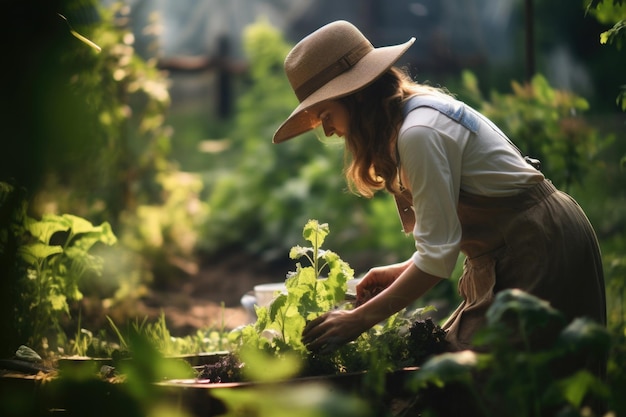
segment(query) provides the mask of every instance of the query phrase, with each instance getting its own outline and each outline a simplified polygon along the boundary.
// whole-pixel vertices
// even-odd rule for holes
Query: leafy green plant
[[[324,375],[368,370],[367,381],[372,390],[382,394],[385,373],[407,366],[414,366],[433,354],[440,352],[445,345],[445,332],[430,319],[421,320],[422,315],[433,309],[429,307],[395,315],[362,335],[356,340],[330,353],[316,354],[309,352],[301,341],[301,335],[307,321],[331,309],[351,305],[346,299],[346,282],[353,277],[353,269],[333,251],[321,248],[330,231],[328,224],[321,224],[316,220],[309,220],[303,229],[303,237],[311,246],[293,246],[289,256],[295,260],[304,260],[306,265],[296,262],[296,270],[286,275],[286,293],[279,293],[269,306],[255,308],[258,318],[256,322],[229,333],[224,328],[204,331],[182,338],[173,337],[168,330],[164,313],[154,323],[137,319],[122,328],[107,317],[118,343],[104,343],[104,335],[97,337],[81,327],[72,342],[75,354],[103,352],[116,359],[136,356],[129,341],[131,337],[140,337],[162,355],[174,356],[189,353],[228,351],[232,354],[204,369],[199,377],[216,382],[240,381],[244,378],[258,380],[275,380],[301,375]],[[271,372],[267,372],[267,365],[268,361],[272,362]]]
[[[19,226],[18,233],[23,234],[24,241],[18,248],[19,260],[22,264],[24,273],[19,282],[21,295],[28,303],[19,320],[30,327],[29,344],[39,347],[50,330],[63,334],[60,324],[61,314],[69,315],[69,301],[77,301],[83,297],[78,284],[91,274],[96,275],[101,274],[103,266],[102,259],[89,253],[96,244],[112,245],[116,243],[116,238],[111,229],[109,224],[105,222],[97,226],[82,218],[68,214],[60,215],[46,214],[39,220],[24,215],[24,222]]]
[[[110,330],[101,329],[96,333],[82,327],[79,318],[76,332],[66,345],[59,348],[61,352],[81,357],[102,358],[116,358],[133,356],[129,339],[134,335],[143,338],[155,348],[161,355],[168,356],[194,355],[209,353],[222,353],[235,350],[236,344],[235,337],[231,331],[225,328],[223,323],[221,327],[197,329],[194,333],[183,336],[172,336],[165,315],[162,311],[158,318],[152,322],[147,316],[142,319],[135,318],[122,325],[116,323],[110,316],[106,317]]]
[[[257,321],[241,330],[241,343],[245,346],[254,346],[263,351],[282,352],[289,351],[306,352],[306,348],[300,340],[306,321],[341,304],[345,300],[346,282],[353,277],[353,270],[334,251],[322,250],[321,246],[329,232],[328,224],[321,224],[315,220],[311,220],[304,226],[303,236],[313,247],[294,246],[290,252],[290,259],[304,258],[310,262],[309,266],[296,265],[296,271],[287,275],[286,283],[286,294],[279,294],[268,307],[256,307]],[[327,274],[322,280],[322,273],[327,270]]]
[[[196,273],[198,269],[197,254],[197,245],[200,238],[198,231],[206,222],[209,216],[208,205],[202,200],[201,195],[204,185],[202,180],[198,174],[173,170],[156,174],[155,182],[161,187],[162,195],[159,201],[152,204],[140,204],[132,210],[125,213],[121,221],[120,241],[128,251],[142,256],[143,268],[150,272],[151,284],[161,288],[166,287]],[[134,293],[128,289],[115,295],[115,299],[137,297],[142,293],[138,291]],[[129,278],[123,274],[123,278]]]
[[[609,29],[599,34],[599,40],[601,44],[613,44],[620,50],[626,40],[626,4],[621,0],[592,0],[588,3],[586,11],[594,16],[600,23],[614,25]],[[626,111],[626,85],[622,85],[620,91],[615,100],[617,105],[621,107],[622,111]]]
[[[117,344],[109,344],[116,348],[109,351],[115,355],[132,356],[131,346],[128,342],[130,335],[138,335],[147,341],[162,355],[168,356],[229,351],[234,348],[234,337],[225,328],[217,329],[199,329],[193,334],[182,337],[172,336],[167,325],[165,314],[163,312],[155,322],[150,322],[147,317],[141,320],[136,318],[123,327],[119,326],[109,317],[106,318],[117,339]]]
[[[97,334],[81,326],[81,319],[79,316],[77,330],[74,335],[74,337],[70,339],[65,347],[61,347],[59,350],[70,355],[81,357],[102,358],[110,357],[114,350],[119,349],[119,345],[113,344],[108,341],[106,331],[102,328]]]
[[[553,89],[543,75],[536,75],[529,83],[523,84],[514,81],[511,83],[512,93],[508,94],[492,92],[488,100],[484,99],[479,89],[477,80],[473,73],[466,70],[463,74],[463,81],[466,94],[475,102],[480,103],[479,110],[496,123],[526,155],[539,159],[542,164],[542,170],[558,187],[567,191],[575,184],[582,184],[586,174],[599,163],[595,157],[613,140],[612,136],[603,136],[582,117],[582,113],[589,109],[588,101],[571,92]]]
[[[445,345],[445,332],[430,319],[422,320],[423,315],[431,311],[432,307],[400,312],[359,336],[356,340],[327,353],[312,353],[302,344],[301,335],[307,321],[334,308],[348,308],[352,305],[345,297],[348,280],[353,277],[353,270],[335,252],[320,248],[329,233],[328,224],[321,224],[316,220],[309,220],[304,227],[303,236],[311,245],[310,247],[294,246],[290,252],[290,257],[295,260],[303,259],[309,263],[306,267],[297,262],[295,271],[288,274],[285,284],[286,292],[277,294],[270,306],[256,307],[257,321],[236,331],[238,344],[233,353],[245,363],[244,376],[250,363],[267,361],[268,357],[287,361],[292,364],[278,374],[282,377],[300,375],[329,375],[349,372],[368,371],[368,385],[372,391],[380,394],[384,384],[384,376],[389,371],[417,365],[433,354],[441,352]],[[276,377],[278,366],[272,366],[272,373]]]
[[[418,393],[423,411],[448,412],[456,405],[440,401],[445,397],[446,389],[453,387],[463,393],[462,407],[467,411],[469,406],[473,406],[473,415],[488,416],[536,417],[546,415],[593,415],[602,415],[602,408],[593,410],[588,406],[602,404],[611,396],[594,363],[598,366],[605,358],[612,339],[604,327],[585,318],[576,319],[568,324],[562,314],[551,307],[548,303],[520,290],[506,290],[498,293],[487,313],[487,324],[476,340],[477,344],[488,347],[489,354],[472,351],[448,353],[436,356],[425,362],[410,384]],[[439,393],[442,388],[444,397]]]
[[[105,253],[118,260],[104,281],[119,284],[121,291],[111,298],[138,296],[154,278],[154,268],[170,269],[156,278],[181,270],[173,265],[194,266],[188,247],[196,239],[185,226],[202,215],[184,212],[172,181],[179,180],[180,194],[192,188],[170,157],[170,139],[174,131],[164,122],[170,102],[167,75],[157,67],[157,60],[140,56],[131,29],[131,8],[117,1],[107,5],[91,0],[67,0],[41,9],[32,1],[23,2],[33,13],[14,12],[17,27],[26,25],[24,40],[39,44],[43,38],[47,43],[42,47],[25,47],[36,64],[20,78],[23,85],[37,86],[25,92],[20,84],[6,102],[33,103],[26,112],[11,113],[23,135],[24,150],[15,153],[19,168],[26,167],[32,183],[24,184],[35,197],[31,210],[38,215],[46,211],[47,206],[54,205],[56,212],[70,212],[95,222],[108,221],[120,236],[120,244]],[[149,221],[158,222],[165,242],[163,246],[153,247],[148,235],[142,246],[132,239],[133,235],[143,233]],[[158,19],[152,19],[147,31],[157,34]],[[99,53],[84,42],[86,38],[99,46]],[[172,225],[162,219],[185,220]],[[202,211],[202,203],[193,206]],[[195,202],[188,201],[190,209]]]

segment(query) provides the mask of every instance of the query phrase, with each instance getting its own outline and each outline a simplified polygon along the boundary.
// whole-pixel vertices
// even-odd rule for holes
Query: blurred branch
[[[246,62],[229,59],[224,59],[219,57],[197,56],[175,56],[173,57],[163,58],[159,59],[158,66],[161,69],[187,71],[196,71],[225,70],[234,74],[240,74],[245,72],[248,66]]]
[[[588,6],[588,8],[597,8],[600,4],[604,2],[604,0],[591,0]],[[612,4],[616,5],[621,4],[623,4],[625,0],[612,0]]]

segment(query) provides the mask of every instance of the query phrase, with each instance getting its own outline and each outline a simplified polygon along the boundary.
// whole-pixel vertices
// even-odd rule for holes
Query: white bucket
[[[258,306],[264,307],[268,306],[275,297],[280,293],[286,293],[286,286],[284,282],[277,282],[275,283],[271,283],[255,285],[253,290],[255,299],[256,299],[255,304]]]
[[[241,301],[242,305],[249,315],[249,321],[253,322],[257,319],[255,310],[255,306],[266,307],[271,303],[278,293],[286,293],[286,286],[284,282],[277,282],[275,283],[271,283],[261,284],[254,286],[253,290],[248,292],[242,296]]]

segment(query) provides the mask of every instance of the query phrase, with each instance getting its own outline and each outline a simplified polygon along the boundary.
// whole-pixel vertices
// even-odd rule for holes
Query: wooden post
[[[223,35],[218,38],[217,58],[218,66],[218,80],[217,84],[218,94],[218,99],[217,108],[219,117],[225,119],[232,114],[232,82],[231,69],[229,64],[230,54],[230,41],[227,35]]]
[[[535,61],[534,38],[534,13],[533,0],[525,0],[525,54],[526,60],[525,71],[526,81],[530,82],[535,73]]]

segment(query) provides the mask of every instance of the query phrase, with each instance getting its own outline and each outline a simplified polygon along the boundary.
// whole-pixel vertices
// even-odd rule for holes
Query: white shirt
[[[477,135],[437,110],[427,107],[419,107],[408,114],[399,131],[398,148],[403,185],[411,191],[416,218],[416,224],[413,231],[416,249],[412,259],[418,268],[435,276],[446,278],[450,276],[455,266],[460,251],[461,225],[457,215],[457,209],[460,189],[478,195],[495,197],[514,195],[544,179],[543,175],[527,163],[517,149],[498,130],[482,120]]]

